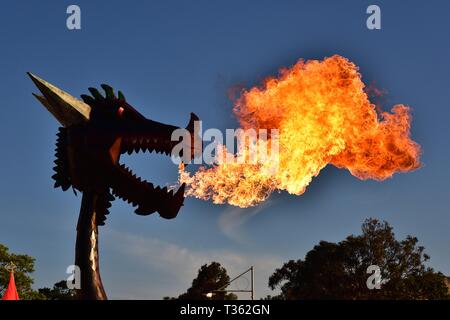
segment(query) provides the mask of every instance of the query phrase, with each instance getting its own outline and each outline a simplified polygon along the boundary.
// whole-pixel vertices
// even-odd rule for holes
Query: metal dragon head
[[[101,95],[97,89],[89,88],[91,96],[83,95],[81,101],[33,74],[28,74],[44,96],[34,95],[55,117],[64,126],[59,129],[56,147],[56,156],[53,179],[55,180],[55,187],[60,187],[65,191],[71,187],[82,192],[94,192],[97,196],[95,207],[98,225],[103,225],[115,195],[136,207],[135,214],[148,215],[156,211],[165,219],[175,218],[184,201],[184,183],[176,192],[157,186],[138,177],[128,168],[119,162],[121,154],[143,151],[162,153],[170,156],[172,148],[179,142],[171,140],[172,133],[179,128],[154,121],[146,118],[128,104],[123,94],[119,91],[117,97],[110,86],[102,84],[106,96]],[[190,120],[186,128],[192,137],[197,134],[194,130],[194,122],[199,118],[191,112]],[[190,157],[195,155],[192,147]]]

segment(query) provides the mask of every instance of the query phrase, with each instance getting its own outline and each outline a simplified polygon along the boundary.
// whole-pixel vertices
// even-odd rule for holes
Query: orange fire
[[[254,87],[243,92],[240,98],[235,102],[234,111],[242,129],[279,129],[279,149],[277,169],[273,170],[273,159],[269,158],[260,163],[253,164],[231,163],[221,161],[216,165],[208,168],[204,167],[192,175],[180,167],[180,182],[187,184],[186,195],[206,200],[210,199],[215,203],[227,203],[241,207],[253,206],[263,201],[275,190],[285,190],[291,194],[301,195],[316,175],[328,164],[347,169],[355,176],[361,179],[373,179],[381,181],[391,177],[395,172],[407,172],[420,167],[420,146],[410,138],[410,126],[411,118],[409,106],[403,105],[395,105],[390,113],[377,111],[376,106],[369,100],[357,66],[344,57],[336,55],[322,61],[314,60],[306,61],[300,60],[290,69],[281,69],[279,77],[266,79],[261,87]],[[224,150],[221,159],[225,158],[228,153]],[[270,137],[267,142],[270,148]]]

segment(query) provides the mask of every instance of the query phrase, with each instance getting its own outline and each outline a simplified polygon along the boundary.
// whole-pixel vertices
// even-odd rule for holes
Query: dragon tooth
[[[183,183],[174,195],[175,198],[184,198],[184,193],[186,185],[187,184]]]

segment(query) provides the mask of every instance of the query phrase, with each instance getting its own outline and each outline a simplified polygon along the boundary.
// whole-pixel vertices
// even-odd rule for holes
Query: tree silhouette
[[[192,281],[192,285],[187,291],[187,292],[179,296],[179,299],[186,300],[236,300],[237,296],[231,293],[216,292],[209,298],[205,295],[208,293],[212,293],[217,290],[226,288],[227,284],[229,283],[230,279],[225,268],[221,266],[219,262],[213,262],[209,264],[202,265],[198,272],[197,277]]]
[[[425,265],[430,257],[424,253],[424,247],[417,245],[418,241],[416,237],[408,236],[402,241],[396,240],[392,227],[386,222],[381,222],[371,218],[366,220],[362,226],[362,234],[358,236],[351,235],[339,243],[333,243],[322,241],[307,253],[304,260],[291,260],[275,271],[269,280],[269,286],[272,290],[278,287],[282,290],[278,298],[285,299],[446,299],[450,298],[444,275]],[[367,273],[367,268],[371,265],[379,266],[382,283],[380,289],[369,289],[367,285],[368,277],[372,275]]]
[[[4,291],[5,291],[10,279],[9,272],[5,267],[10,262],[14,263],[16,267],[14,274],[15,282],[20,299],[24,300],[35,299],[41,299],[44,297],[36,291],[32,289],[33,279],[30,274],[34,272],[34,265],[35,259],[28,255],[10,253],[8,247],[0,243],[0,296],[3,296]]]
[[[54,284],[53,288],[42,288],[38,289],[39,293],[43,295],[43,297],[44,295],[46,300],[74,300],[76,296],[76,290],[74,289],[69,289],[67,288],[67,284],[65,280],[62,280]]]

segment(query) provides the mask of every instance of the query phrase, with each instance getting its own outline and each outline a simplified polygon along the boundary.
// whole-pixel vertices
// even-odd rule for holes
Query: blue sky
[[[24,72],[31,71],[77,96],[105,82],[124,92],[128,101],[146,116],[158,121],[185,126],[191,111],[198,114],[207,128],[235,128],[237,124],[231,111],[232,103],[228,98],[228,90],[236,85],[253,86],[282,67],[294,64],[299,58],[318,59],[337,54],[347,57],[359,66],[365,82],[387,91],[382,104],[387,111],[396,103],[409,104],[413,110],[412,138],[423,147],[423,167],[415,172],[396,175],[386,182],[360,181],[345,171],[327,166],[312,183],[304,195],[273,194],[267,202],[257,208],[239,209],[188,198],[177,220],[166,221],[156,215],[141,217],[134,214],[132,208],[118,200],[114,204],[106,226],[100,228],[100,239],[102,278],[110,298],[160,298],[167,295],[177,295],[188,287],[199,266],[212,260],[222,262],[232,276],[255,264],[257,297],[268,294],[267,279],[273,270],[287,260],[300,258],[320,240],[338,241],[350,234],[359,234],[361,224],[367,216],[384,219],[391,223],[398,237],[414,234],[431,256],[430,266],[450,275],[449,147],[450,53],[448,15],[450,3],[446,1],[376,1],[382,11],[382,30],[370,32],[366,27],[366,8],[372,1],[150,1],[146,2],[106,1],[41,1],[37,4],[22,0],[2,2],[0,13],[0,91],[1,95],[0,158],[0,241],[14,252],[26,253],[36,257],[35,287],[49,286],[66,277],[65,270],[74,260],[75,229],[81,198],[54,189],[51,178],[54,156],[54,146],[58,124],[30,95],[36,90]],[[142,154],[123,158],[137,173],[160,184],[176,181],[176,168],[168,159],[161,156]],[[82,31],[69,31],[66,27],[66,7],[78,3],[82,12]]]

